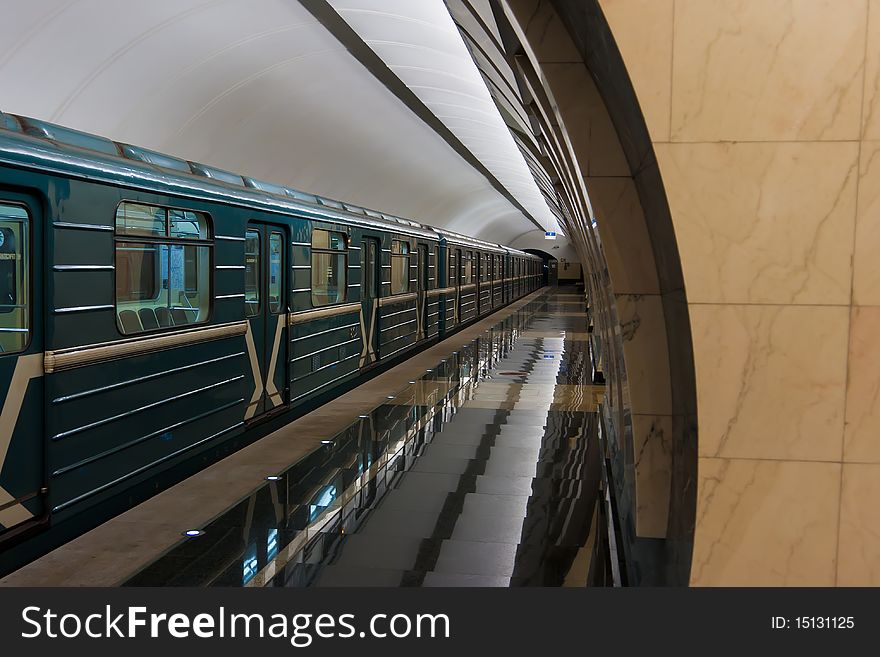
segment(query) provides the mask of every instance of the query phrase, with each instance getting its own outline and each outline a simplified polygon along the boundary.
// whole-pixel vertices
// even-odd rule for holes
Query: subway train
[[[6,572],[215,461],[447,335],[541,287],[542,260],[521,251],[33,119],[0,113],[0,488],[0,573]]]

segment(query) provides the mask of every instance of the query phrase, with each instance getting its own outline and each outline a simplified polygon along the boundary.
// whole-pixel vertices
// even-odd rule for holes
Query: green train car
[[[376,372],[541,286],[542,260],[519,251],[33,119],[0,113],[0,513],[0,573],[6,572],[224,456],[359,383]]]

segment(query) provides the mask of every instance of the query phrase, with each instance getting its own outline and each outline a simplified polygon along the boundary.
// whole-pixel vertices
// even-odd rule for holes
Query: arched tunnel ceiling
[[[124,0],[43,0],[31,3],[8,3],[0,29],[0,80],[3,111],[34,117],[270,181],[507,244],[525,233],[557,227],[476,70],[441,0],[334,0],[330,4],[394,71],[504,187],[501,191],[366,69],[319,21],[296,0]]]

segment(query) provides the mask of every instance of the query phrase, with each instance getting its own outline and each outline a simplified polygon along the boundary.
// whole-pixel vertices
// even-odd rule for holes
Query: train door
[[[478,317],[482,311],[480,300],[482,288],[481,276],[482,274],[482,254],[478,251],[474,251],[473,254],[472,274],[475,287],[474,306],[475,304],[474,318]]]
[[[454,270],[455,282],[454,280],[455,290],[456,324],[457,323],[461,322],[461,290],[464,273],[465,263],[465,258],[461,249],[457,249],[455,261],[456,265]]]
[[[362,353],[361,362],[362,367],[375,361],[378,357],[378,341],[377,318],[380,278],[379,267],[380,263],[379,258],[380,248],[378,240],[374,238],[364,238],[361,244],[362,271],[361,276],[361,291],[363,324],[362,328],[365,341],[365,348]]]
[[[34,246],[42,244],[42,218],[39,204],[29,197],[0,191],[0,405],[3,411],[0,417],[0,543],[46,518],[46,470],[43,413],[43,298],[38,276],[44,271],[41,260],[42,250]]]
[[[245,419],[256,417],[285,405],[289,399],[288,319],[287,258],[289,240],[286,228],[279,225],[250,222],[246,230],[245,259],[245,312],[248,323],[247,345],[253,374],[254,387]]]
[[[418,318],[417,325],[418,327],[417,340],[421,340],[426,337],[427,323],[426,315],[427,311],[428,269],[428,249],[427,245],[419,244],[417,248],[417,308]]]
[[[489,257],[491,257],[492,266],[491,271],[491,305],[493,309],[498,305],[497,290],[499,275],[499,266],[498,268],[499,258],[496,254]]]

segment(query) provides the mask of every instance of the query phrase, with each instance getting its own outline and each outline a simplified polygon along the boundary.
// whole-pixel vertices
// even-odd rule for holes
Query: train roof
[[[504,248],[499,244],[489,242],[444,229],[437,228],[432,229],[447,241],[454,244],[476,248],[502,254],[504,253]]]
[[[538,260],[542,260],[541,258],[533,254],[528,253],[511,247],[504,246],[503,249],[510,255],[532,259]]]
[[[220,169],[38,120],[0,112],[0,161],[19,167],[38,167],[71,176],[154,190],[158,187],[169,193],[260,208],[270,211],[294,212],[312,219],[333,222],[339,221],[438,241],[440,237],[435,229],[417,222],[311,194],[280,185],[266,182]]]

